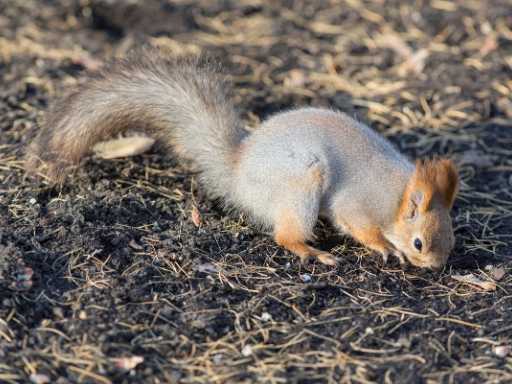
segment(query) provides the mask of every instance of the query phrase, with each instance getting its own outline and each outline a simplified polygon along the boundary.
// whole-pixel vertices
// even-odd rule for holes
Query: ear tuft
[[[444,206],[450,209],[452,208],[455,198],[459,188],[459,182],[458,173],[456,168],[452,160],[448,159],[442,159],[436,161],[436,183],[440,193],[441,193],[442,199]]]
[[[415,206],[419,206],[422,204],[424,197],[424,193],[421,191],[417,190],[417,191],[412,192],[410,196],[411,201]]]
[[[458,173],[452,160],[446,159],[435,159],[431,160],[420,160],[416,162],[416,168],[412,182],[416,185],[416,189],[423,191],[425,193],[424,206],[425,210],[429,209],[433,203],[439,202],[446,208],[451,209],[457,193],[459,184],[458,177]]]
[[[402,218],[413,219],[418,213],[421,214],[440,204],[449,211],[452,207],[458,190],[459,184],[458,173],[454,164],[450,159],[440,159],[430,160],[426,160],[417,160],[415,169],[411,177],[403,194],[398,210],[397,217]]]

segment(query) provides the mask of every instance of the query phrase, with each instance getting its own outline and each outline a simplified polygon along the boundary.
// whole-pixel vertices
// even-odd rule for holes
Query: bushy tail
[[[232,182],[233,168],[241,141],[245,134],[238,116],[229,97],[227,84],[219,70],[219,65],[204,57],[189,57],[183,58],[169,57],[156,48],[147,48],[132,53],[128,58],[116,61],[109,66],[66,99],[61,100],[47,115],[38,136],[28,149],[28,170],[41,171],[55,181],[61,182],[69,166],[76,164],[97,142],[128,129],[138,129],[147,132],[163,142],[171,145],[179,156],[191,160],[196,164],[209,191],[218,196],[224,196],[230,188],[228,184]]]

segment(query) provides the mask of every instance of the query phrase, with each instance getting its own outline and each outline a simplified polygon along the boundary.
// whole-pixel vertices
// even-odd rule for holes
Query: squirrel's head
[[[456,195],[458,191],[458,176],[456,168],[450,159],[417,161],[414,173],[408,183],[401,200],[392,234],[389,239],[399,252],[401,252],[410,263],[419,267],[438,269],[444,266],[455,243],[450,212]]]

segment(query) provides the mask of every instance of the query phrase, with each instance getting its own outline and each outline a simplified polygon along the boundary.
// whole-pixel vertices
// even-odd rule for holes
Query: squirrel
[[[113,61],[48,112],[34,141],[30,144],[27,154],[28,172],[42,173],[56,182],[62,182],[70,165],[75,165],[99,141],[133,128],[141,129],[171,149],[179,158],[190,161],[198,169],[200,181],[208,194],[249,215],[255,222],[272,231],[275,242],[299,257],[302,262],[312,257],[327,265],[336,265],[337,259],[330,253],[313,247],[310,243],[314,238],[314,227],[320,216],[326,218],[343,233],[382,256],[385,265],[390,255],[397,256],[401,264],[407,261],[417,267],[436,269],[442,268],[454,246],[454,236],[450,214],[458,189],[458,174],[453,161],[443,158],[410,161],[382,136],[364,124],[339,111],[329,109],[306,107],[280,112],[263,121],[258,128],[249,133],[244,126],[231,98],[231,85],[218,62],[202,55],[184,57],[167,54],[157,48],[144,48]]]

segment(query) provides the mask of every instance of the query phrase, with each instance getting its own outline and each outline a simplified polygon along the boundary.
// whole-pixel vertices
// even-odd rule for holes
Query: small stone
[[[213,360],[214,364],[219,365],[222,363],[223,358],[222,354],[216,354],[213,356]]]
[[[307,274],[303,274],[302,276],[301,274],[301,277],[304,283],[308,283],[312,281],[312,279],[311,275]]]
[[[287,87],[293,88],[298,87],[303,87],[307,80],[306,74],[302,71],[298,69],[292,69],[288,74],[284,80],[284,86]]]
[[[252,355],[253,351],[252,352],[252,347],[249,345],[245,345],[241,352],[243,356],[247,357]]]
[[[30,375],[30,379],[32,383],[37,384],[45,384],[50,382],[50,378],[47,375],[34,373]]]
[[[507,346],[503,345],[501,346],[494,346],[493,349],[493,353],[497,356],[503,358],[507,356],[508,356],[511,351],[511,346]]]
[[[263,314],[262,312],[261,319],[263,322],[267,322],[272,320],[272,316],[268,312],[264,312]]]

